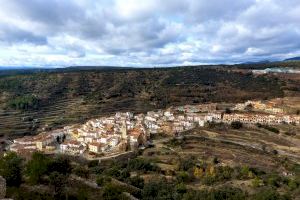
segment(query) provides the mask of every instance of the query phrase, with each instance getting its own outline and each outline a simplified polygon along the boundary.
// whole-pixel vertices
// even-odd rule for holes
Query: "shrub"
[[[8,102],[8,105],[12,108],[21,110],[36,109],[38,108],[39,104],[39,99],[32,95],[27,95],[23,96],[20,96],[13,99]]]
[[[200,199],[207,200],[242,200],[246,199],[247,195],[247,194],[240,189],[239,188],[229,187],[222,187],[224,188],[208,190],[190,191],[183,195],[183,200],[196,200]]]
[[[215,164],[218,164],[219,163],[219,159],[216,157],[214,157],[212,161],[214,165]]]
[[[101,176],[103,175],[99,176],[98,176],[96,180],[97,185],[100,186],[104,186],[106,184],[111,182],[111,178],[107,176]]]
[[[115,177],[116,178],[120,176],[121,172],[119,167],[118,166],[114,166],[110,168],[106,170],[105,170],[104,174],[108,175],[109,176]]]
[[[173,184],[168,183],[164,180],[160,180],[158,181],[151,181],[145,184],[145,185],[142,191],[142,199],[153,200],[160,199],[158,200],[169,199],[175,199],[175,198],[177,195],[176,189]]]
[[[176,184],[176,190],[179,194],[183,194],[187,192],[187,189],[185,184],[181,183],[180,182],[177,186]]]
[[[11,152],[4,156],[0,159],[0,175],[7,180],[6,181],[6,182],[8,186],[18,186],[21,184],[22,180],[22,159],[15,153]]]
[[[71,173],[72,169],[70,162],[70,161],[66,156],[62,155],[59,155],[54,158],[54,159],[49,162],[48,166],[48,170],[49,172],[53,172],[55,171],[62,174],[66,175]]]
[[[280,132],[277,128],[266,125],[264,125],[259,123],[255,125],[259,128],[263,128],[267,130],[278,134]]]
[[[220,200],[218,199],[235,200],[240,200],[245,199],[246,195],[241,189],[232,187],[225,187],[218,190],[215,190],[211,192],[211,199]]]
[[[118,186],[110,183],[106,185],[105,186],[103,190],[103,199],[106,200],[113,200],[124,199],[128,199],[121,193],[123,192],[122,188],[121,188]]]
[[[134,159],[133,159],[129,161],[127,166],[128,170],[133,171],[135,170],[140,171],[145,171],[143,172],[150,171],[157,171],[159,168],[155,165],[149,162],[148,160],[140,158],[136,158]]]
[[[97,160],[93,160],[89,162],[88,165],[89,168],[96,167],[99,165],[99,161]]]
[[[256,200],[286,200],[290,199],[289,197],[285,195],[281,195],[276,191],[270,188],[264,188],[262,189],[254,195],[253,196],[251,199]]]
[[[130,171],[126,168],[120,171],[120,175],[119,175],[118,179],[123,181],[128,178],[130,177]]]
[[[242,123],[238,121],[235,121],[231,123],[231,127],[234,129],[239,129],[243,127],[243,124]]]
[[[280,185],[281,179],[278,175],[274,174],[272,174],[268,176],[266,181],[267,185],[271,186],[272,187],[279,187]]]
[[[249,177],[249,173],[251,172],[248,166],[243,166],[240,171],[241,177],[242,178],[248,178]]]
[[[72,171],[74,174],[80,177],[84,178],[88,178],[89,176],[89,170],[84,167],[80,166],[76,166]]]
[[[252,187],[256,188],[261,186],[263,182],[262,181],[262,180],[257,177],[256,177],[252,180],[251,185],[252,183]]]
[[[290,190],[294,190],[298,188],[299,187],[299,183],[295,180],[293,179],[289,179],[288,184],[288,186]]]
[[[138,176],[133,176],[135,177],[131,177],[127,179],[127,181],[129,184],[142,189],[144,186],[144,180]]]
[[[33,184],[37,184],[41,182],[42,176],[47,174],[50,161],[50,159],[45,156],[45,155],[38,152],[34,152],[31,159],[27,164],[26,167],[26,174],[28,175],[29,179],[29,181]]]
[[[269,131],[274,132],[272,133],[277,133],[278,135],[279,131],[277,128],[268,126],[265,126],[263,127]]]
[[[192,157],[188,157],[190,158],[181,159],[179,165],[179,169],[183,171],[187,171],[191,168],[195,166],[195,159]]]
[[[231,168],[227,166],[223,167],[223,166],[215,168],[216,167],[210,166],[211,167],[205,170],[207,171],[203,179],[203,182],[208,185],[211,185],[215,183],[216,182],[222,182],[228,180],[230,180],[232,178],[234,170]]]
[[[67,182],[66,176],[57,172],[53,172],[49,175],[50,185],[52,185],[54,189],[54,193],[59,196],[62,192],[64,188],[64,187]]]
[[[278,153],[278,151],[274,149],[273,151],[272,149],[272,153],[275,155],[279,154]]]
[[[231,114],[232,112],[230,108],[226,108],[225,111],[226,114]]]
[[[42,179],[43,176],[48,175],[53,172],[57,172],[64,175],[68,175],[71,171],[72,170],[71,166],[70,161],[67,157],[61,155],[57,156],[53,159],[51,159],[45,155],[41,153],[37,152],[34,152],[31,159],[27,164],[26,167],[26,174],[28,175],[29,179],[29,180],[32,184],[36,184],[41,183]]]
[[[189,173],[188,173],[184,171],[180,171],[179,173],[178,171],[176,178],[179,183],[183,183],[182,182],[186,183],[190,181],[191,179]]]
[[[101,166],[97,166],[95,167],[91,167],[90,169],[91,173],[97,174],[101,174],[105,171],[105,167]]]

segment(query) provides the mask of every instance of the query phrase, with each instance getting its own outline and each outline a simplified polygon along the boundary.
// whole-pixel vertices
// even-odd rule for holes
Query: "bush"
[[[185,183],[189,182],[191,179],[189,173],[188,173],[184,171],[180,171],[179,173],[178,171],[176,178],[179,183],[183,183],[181,182]]]
[[[84,167],[80,166],[76,166],[72,171],[74,174],[80,177],[84,178],[88,178],[89,176],[89,170]]]
[[[213,122],[207,122],[206,124],[208,128],[213,129],[215,128],[220,129],[224,129],[225,127],[223,122],[217,122],[211,121]]]
[[[273,151],[272,149],[272,153],[275,155],[279,154],[278,153],[278,151],[274,149]]]
[[[35,184],[37,184],[41,182],[42,176],[47,174],[50,161],[50,159],[45,156],[45,155],[38,152],[34,152],[31,159],[27,164],[26,167],[26,174],[28,175],[30,183]]]
[[[99,166],[99,161],[97,160],[93,160],[88,163],[88,167],[91,168]]]
[[[183,194],[187,192],[187,189],[185,184],[181,183],[180,182],[177,186],[176,184],[176,190],[179,194]]]
[[[130,177],[130,171],[126,168],[122,170],[121,170],[120,174],[118,178],[118,179],[123,181]]]
[[[117,178],[120,176],[121,172],[120,168],[118,166],[114,166],[110,168],[106,170],[105,170],[104,174],[110,176]]]
[[[218,180],[222,181],[224,180],[228,180],[232,178],[232,173],[233,175],[234,170],[228,166],[224,166],[226,167],[218,167],[216,171],[216,175],[218,179]]]
[[[244,179],[242,178],[248,178],[251,173],[252,173],[249,168],[248,166],[243,166],[240,170],[240,178]]]
[[[70,161],[66,156],[62,155],[59,155],[54,158],[54,159],[49,162],[48,166],[48,170],[49,172],[53,172],[55,171],[62,174],[66,175],[71,173],[72,169],[70,162]]]
[[[111,200],[128,199],[121,193],[123,192],[122,188],[121,188],[118,186],[110,183],[106,185],[103,190],[103,199],[106,200]]]
[[[99,176],[98,176],[96,180],[97,185],[100,186],[105,186],[103,185],[107,184],[111,182],[111,178],[107,176],[101,176],[103,175]]]
[[[256,177],[252,180],[251,185],[252,183],[252,187],[256,188],[262,186],[263,183],[262,180],[257,177]]]
[[[207,172],[206,172],[204,177],[202,179],[203,183],[209,185],[211,185],[217,182],[221,182],[229,180],[232,178],[234,170],[231,168],[227,166],[223,167],[223,166],[216,168],[212,166],[211,165],[210,169],[206,169]]]
[[[218,190],[215,190],[211,192],[211,199],[219,200],[223,199],[230,200],[241,200],[246,198],[246,195],[241,189],[237,188],[230,187],[226,187]]]
[[[299,187],[299,183],[295,180],[291,179],[289,179],[288,184],[289,189],[293,191],[294,190],[298,188]]]
[[[131,177],[127,179],[127,183],[134,186],[142,189],[144,186],[144,180],[138,176],[133,176],[135,177]]]
[[[103,166],[97,166],[95,167],[91,167],[90,169],[91,173],[97,174],[101,174],[105,171],[105,167]]]
[[[242,123],[238,121],[235,121],[231,123],[231,127],[234,129],[239,129],[243,127],[243,124]]]
[[[263,128],[274,133],[278,134],[280,132],[277,128],[266,125],[264,125],[259,123],[255,125],[259,128]]]
[[[276,191],[270,188],[264,188],[262,189],[251,198],[251,199],[256,200],[287,200],[291,198],[285,195],[281,195]]]
[[[217,183],[217,180],[215,176],[207,175],[202,178],[202,182],[207,185],[211,185],[215,183],[216,181]]]
[[[136,171],[134,170],[146,172],[147,171],[157,171],[160,169],[157,166],[151,163],[147,160],[140,158],[137,158],[130,160],[128,163],[127,167],[129,171]]]
[[[38,108],[39,104],[39,99],[32,95],[27,95],[23,96],[20,96],[13,99],[8,102],[8,105],[12,108],[21,110],[36,109]]]
[[[279,178],[279,176],[275,174],[272,174],[268,176],[266,181],[267,185],[271,186],[272,187],[278,187],[280,186],[281,178],[280,176]]]
[[[187,171],[195,166],[195,158],[191,157],[189,158],[181,159],[179,165],[179,169],[183,171]]]
[[[216,157],[214,157],[212,161],[214,165],[215,164],[218,164],[219,163],[219,159]]]
[[[184,195],[182,199],[185,200],[199,200],[197,199],[206,200],[242,200],[246,199],[247,195],[247,194],[242,191],[241,189],[232,187],[225,187],[218,189],[206,190],[194,191],[190,191],[185,194]]]
[[[0,175],[4,178],[6,179],[6,184],[9,186],[17,186],[17,187],[21,184],[22,180],[22,159],[15,153],[11,152],[4,156],[0,159]]]
[[[145,184],[145,185],[142,191],[142,199],[149,200],[156,200],[175,199],[178,194],[177,195],[176,189],[173,184],[168,183],[164,180],[159,180],[157,181],[151,181]]]
[[[231,114],[232,112],[230,108],[226,108],[225,111],[226,114]]]
[[[185,139],[182,139],[172,138],[167,144],[172,147],[174,147],[183,145],[185,141],[183,140]]]
[[[71,171],[72,170],[71,166],[70,161],[67,157],[60,155],[52,159],[41,153],[37,152],[34,152],[31,159],[27,164],[26,167],[26,173],[29,177],[29,181],[33,184],[36,184],[41,183],[42,179],[43,176],[48,175],[53,172],[57,172],[64,175],[68,175]]]
[[[53,194],[49,194],[39,190],[31,190],[27,188],[23,187],[7,187],[6,196],[7,197],[6,199],[26,200],[53,200]]]
[[[54,191],[55,195],[60,196],[60,195],[63,191],[64,187],[67,182],[67,177],[64,175],[57,172],[52,172],[49,176],[50,184],[54,189]]]

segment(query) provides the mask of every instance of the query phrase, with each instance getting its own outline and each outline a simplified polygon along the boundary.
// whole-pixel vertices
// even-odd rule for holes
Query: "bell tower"
[[[121,131],[121,135],[122,139],[127,139],[127,127],[125,119],[122,124]]]

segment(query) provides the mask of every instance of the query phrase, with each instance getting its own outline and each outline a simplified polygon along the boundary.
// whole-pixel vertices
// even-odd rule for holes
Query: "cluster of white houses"
[[[249,109],[252,110],[257,111],[261,111],[274,114],[280,114],[284,113],[284,109],[279,106],[283,104],[283,103],[281,99],[277,98],[279,99],[275,99],[272,101],[265,102],[265,103],[261,101],[247,101],[244,103],[239,103],[235,105],[233,109],[241,111]]]
[[[40,150],[38,151],[47,150],[51,151],[57,148],[53,144],[58,141],[56,140],[59,138],[64,138],[65,136],[65,132],[63,129],[59,129],[53,131],[39,134],[35,136],[26,136],[21,138],[15,139],[11,145],[10,146],[10,150],[12,151],[21,152],[19,153],[26,151],[35,151]]]
[[[85,124],[79,125],[67,126],[61,129],[41,133],[35,136],[28,136],[21,138],[15,139],[10,147],[10,150],[18,152],[30,151],[57,152],[72,154],[80,154],[85,155],[86,153],[95,155],[125,151],[128,149],[133,149],[147,145],[147,140],[151,134],[163,133],[170,134],[174,134],[193,129],[198,126],[203,126],[207,122],[222,122],[229,123],[235,121],[247,123],[275,124],[284,123],[291,123],[300,124],[300,116],[296,116],[279,114],[261,114],[246,112],[233,113],[227,114],[218,110],[216,104],[203,104],[201,105],[189,105],[177,107],[172,107],[165,110],[150,111],[145,114],[134,114],[130,112],[122,113],[118,112],[113,116],[105,117],[89,120]]]
[[[222,122],[229,123],[234,122],[232,121],[237,121],[248,124],[264,124],[273,125],[286,123],[287,124],[299,124],[300,122],[300,116],[294,115],[285,115],[281,114],[277,115],[265,114],[245,113],[233,113],[229,114],[223,114],[222,118]]]

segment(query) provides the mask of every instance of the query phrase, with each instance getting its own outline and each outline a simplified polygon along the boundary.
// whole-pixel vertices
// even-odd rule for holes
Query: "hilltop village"
[[[99,118],[90,120],[81,125],[64,126],[64,128],[41,133],[35,136],[27,136],[20,138],[14,140],[9,149],[20,154],[37,151],[51,154],[56,153],[61,153],[75,155],[81,155],[87,158],[93,158],[112,155],[148,146],[151,135],[162,133],[172,135],[176,135],[182,132],[193,129],[197,127],[203,127],[207,123],[230,123],[238,121],[247,124],[258,124],[274,125],[284,123],[298,125],[300,124],[300,114],[286,114],[283,108],[280,107],[280,99],[268,102],[256,101],[248,101],[244,103],[237,104],[230,108],[230,112],[226,110],[219,109],[216,103],[209,104],[191,105],[172,107],[164,110],[150,111],[144,114],[135,114],[130,112],[122,113],[118,112],[113,116]]]

